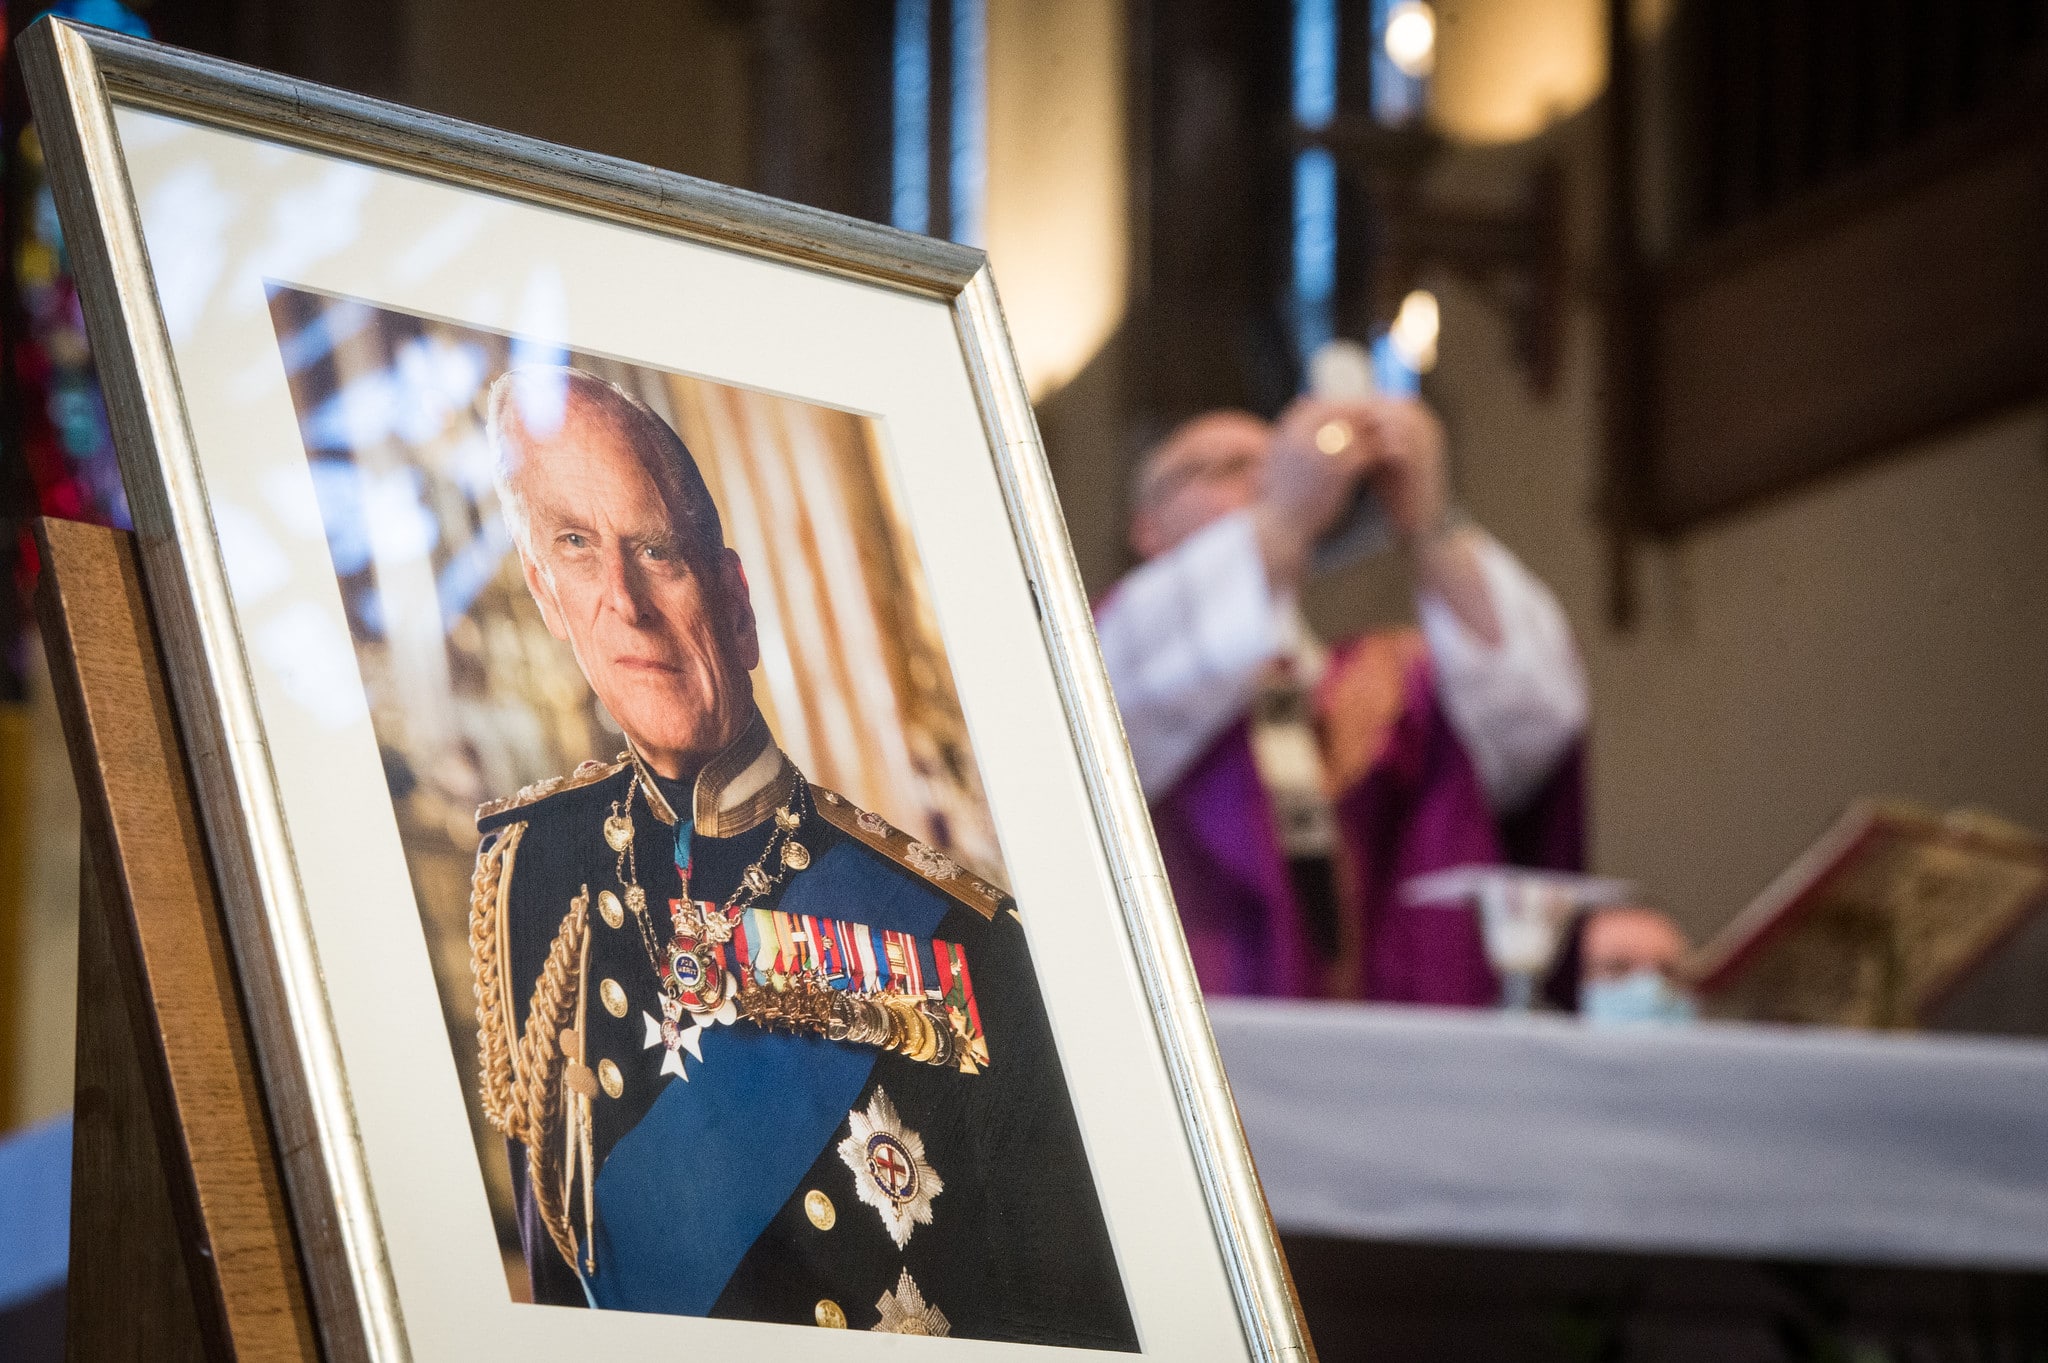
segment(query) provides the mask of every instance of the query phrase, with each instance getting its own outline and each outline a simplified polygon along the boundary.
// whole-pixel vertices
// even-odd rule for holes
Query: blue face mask
[[[1591,981],[1581,988],[1580,1015],[1592,1025],[1683,1024],[1696,1020],[1696,1010],[1692,1001],[1677,989],[1659,971],[1643,968],[1619,979]]]

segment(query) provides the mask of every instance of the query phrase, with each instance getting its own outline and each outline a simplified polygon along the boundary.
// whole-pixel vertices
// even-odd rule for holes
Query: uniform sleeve
[[[508,1139],[505,1143],[512,1185],[515,1216],[533,1302],[542,1305],[585,1307],[590,1304],[577,1274],[563,1259],[543,1225],[531,1194],[527,1153],[524,1144]]]
[[[987,1250],[994,1280],[1004,1284],[997,1337],[1050,1345],[1136,1352],[1137,1338],[1096,1186],[1020,924],[1006,912],[987,927],[973,965],[979,1005],[991,1047],[991,1068],[973,1080],[974,1127],[980,1142],[979,1165],[990,1172]]]
[[[1292,595],[1272,591],[1248,511],[1222,518],[1126,576],[1097,613],[1097,631],[1140,781],[1148,799],[1161,797],[1204,749],[1249,706],[1263,671],[1284,647]]]
[[[1439,695],[1453,728],[1471,756],[1495,812],[1512,812],[1533,795],[1585,730],[1589,711],[1588,685],[1568,622],[1553,593],[1499,542],[1485,535],[1478,545],[1479,559],[1503,637],[1495,648],[1472,636],[1445,602],[1427,591],[1418,596],[1418,611],[1436,674]]]

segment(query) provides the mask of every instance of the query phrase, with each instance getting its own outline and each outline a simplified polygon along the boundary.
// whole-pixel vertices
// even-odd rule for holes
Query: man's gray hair
[[[600,376],[567,365],[524,365],[506,371],[492,383],[486,398],[486,433],[493,455],[493,475],[504,518],[516,545],[530,553],[530,515],[516,476],[527,444],[554,436],[579,407],[625,438],[659,486],[673,524],[693,556],[708,556],[724,545],[720,515],[693,456],[673,428],[640,399]]]

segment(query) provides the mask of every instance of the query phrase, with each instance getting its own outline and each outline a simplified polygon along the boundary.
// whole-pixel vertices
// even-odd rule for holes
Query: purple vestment
[[[1525,807],[1503,820],[1491,810],[1477,773],[1438,701],[1427,653],[1412,631],[1368,636],[1339,649],[1316,696],[1319,726],[1333,783],[1338,827],[1339,957],[1330,963],[1315,950],[1291,879],[1243,719],[1224,732],[1152,809],[1156,831],[1199,980],[1209,994],[1354,997],[1381,1001],[1486,1006],[1498,998],[1498,982],[1486,960],[1476,917],[1470,910],[1401,904],[1397,887],[1414,876],[1465,865],[1506,863],[1575,871],[1583,865],[1581,754],[1576,744]]]

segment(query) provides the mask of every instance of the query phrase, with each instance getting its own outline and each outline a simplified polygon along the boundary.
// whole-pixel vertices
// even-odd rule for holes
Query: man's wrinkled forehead
[[[680,531],[684,515],[674,501],[678,494],[666,472],[664,451],[652,448],[649,436],[590,396],[573,387],[569,389],[551,435],[540,436],[528,428],[522,411],[511,434],[516,453],[511,473],[533,518],[559,524],[582,518],[574,503],[592,487],[592,476],[608,455],[619,457],[643,476],[649,489],[644,508],[650,521],[659,521],[673,531]]]

